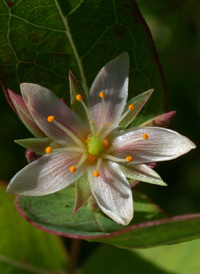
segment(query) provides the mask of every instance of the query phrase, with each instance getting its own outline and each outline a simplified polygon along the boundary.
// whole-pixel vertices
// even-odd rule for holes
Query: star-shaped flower
[[[148,99],[153,90],[142,93],[127,103],[128,87],[129,58],[127,53],[123,53],[103,67],[92,84],[87,104],[79,90],[76,80],[70,71],[70,78],[72,110],[49,90],[36,84],[25,83],[21,84],[22,98],[10,91],[11,99],[22,119],[31,130],[37,138],[26,139],[16,141],[21,145],[43,156],[29,164],[15,175],[8,186],[7,191],[16,194],[35,196],[50,194],[76,183],[76,193],[75,212],[83,206],[92,194],[102,211],[116,222],[125,225],[129,223],[133,217],[133,201],[131,187],[128,178],[159,185],[166,185],[157,173],[150,168],[148,163],[174,159],[196,147],[193,142],[174,131],[159,127],[147,126],[156,121],[167,120],[171,114],[166,114],[148,122],[144,126],[124,129],[131,123]]]

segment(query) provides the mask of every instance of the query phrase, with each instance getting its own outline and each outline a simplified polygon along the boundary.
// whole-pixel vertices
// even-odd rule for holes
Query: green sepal
[[[75,213],[84,206],[90,197],[91,195],[91,191],[88,180],[87,174],[86,174],[80,178],[80,179],[76,181],[75,186],[76,184],[76,198],[75,202],[74,213]]]

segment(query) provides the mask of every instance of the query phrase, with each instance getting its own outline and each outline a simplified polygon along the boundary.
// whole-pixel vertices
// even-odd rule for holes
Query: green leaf
[[[199,258],[200,250],[200,240],[193,241],[182,243],[174,245],[157,247],[152,249],[141,249],[133,250],[133,253],[140,256],[140,258],[155,265],[157,267],[164,269],[170,273],[184,274],[188,273],[192,274],[199,273],[200,267],[200,262]]]
[[[178,216],[174,217],[169,217],[156,206],[149,201],[147,197],[136,192],[133,192],[135,211],[135,215],[129,226],[125,227],[114,222],[98,210],[92,211],[88,204],[75,214],[73,212],[75,192],[74,188],[67,188],[62,191],[49,195],[41,197],[30,197],[22,196],[17,198],[17,207],[23,217],[39,228],[48,232],[60,234],[67,237],[86,239],[90,241],[97,241],[127,248],[136,247],[150,247],[159,245],[176,243],[198,238],[200,237],[200,214]]]
[[[200,265],[199,255],[200,253],[200,240],[191,241],[179,244],[166,246],[158,247],[147,249],[142,249],[126,250],[106,245],[102,246],[93,252],[89,259],[84,263],[81,270],[83,274],[92,273],[99,274],[103,273],[116,274],[126,273],[127,274],[137,273],[160,274],[172,273],[181,274],[192,274],[199,273]]]
[[[5,86],[17,91],[21,82],[30,82],[40,84],[54,91],[58,96],[66,98],[69,102],[70,92],[67,92],[68,88],[68,69],[72,70],[86,94],[99,70],[109,61],[124,51],[128,51],[131,65],[130,70],[130,98],[151,88],[155,90],[144,112],[145,117],[141,116],[140,123],[147,118],[149,119],[158,114],[163,112],[166,89],[164,77],[149,30],[139,10],[135,1],[127,0],[110,0],[106,1],[102,0],[83,0],[79,1],[71,0],[66,1],[56,0],[42,0],[27,2],[18,0],[6,2],[5,0],[0,2],[0,7],[1,13],[0,18],[1,22],[0,35],[1,39],[0,52],[0,60],[1,80],[4,82]]]
[[[81,273],[84,274],[92,273],[99,274],[105,273],[106,274],[119,274],[123,273],[130,274],[136,273],[137,274],[141,273],[156,274],[170,274],[170,273],[162,269],[162,267],[157,266],[152,262],[150,260],[146,260],[136,253],[129,250],[120,249],[112,246],[104,245],[97,250],[93,252],[91,256],[83,265],[81,269]],[[151,251],[152,249],[148,250]]]
[[[66,269],[68,264],[68,257],[64,249],[61,239],[54,235],[50,235],[35,228],[23,220],[14,207],[14,196],[5,193],[6,185],[1,182],[0,185],[0,202],[1,206],[0,211],[0,233],[2,236],[0,240],[0,273],[13,273],[17,274],[40,273],[48,274],[54,271],[62,271]]]

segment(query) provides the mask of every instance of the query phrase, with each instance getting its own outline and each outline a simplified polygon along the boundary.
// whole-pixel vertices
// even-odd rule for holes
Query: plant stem
[[[80,248],[82,240],[78,239],[73,239],[72,242],[71,253],[70,264],[68,274],[74,274],[76,269],[79,255],[80,251]]]

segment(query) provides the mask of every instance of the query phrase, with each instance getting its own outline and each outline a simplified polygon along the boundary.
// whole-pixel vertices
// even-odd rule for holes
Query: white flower
[[[161,185],[166,185],[157,173],[150,168],[147,163],[169,160],[176,158],[196,147],[193,142],[174,131],[158,127],[140,127],[124,129],[131,123],[148,99],[153,90],[149,90],[134,98],[127,103],[128,87],[129,58],[127,53],[123,53],[103,67],[92,84],[87,104],[83,101],[84,95],[76,93],[79,89],[73,75],[70,73],[71,92],[73,107],[77,114],[47,89],[38,85],[27,83],[21,84],[21,93],[29,114],[45,137],[20,140],[16,141],[29,149],[44,156],[29,164],[15,175],[8,186],[7,191],[11,193],[34,196],[46,195],[60,190],[76,182],[76,195],[75,212],[85,204],[92,193],[102,211],[116,222],[125,225],[129,223],[133,217],[133,201],[131,187],[127,178],[131,178],[145,182]]]

